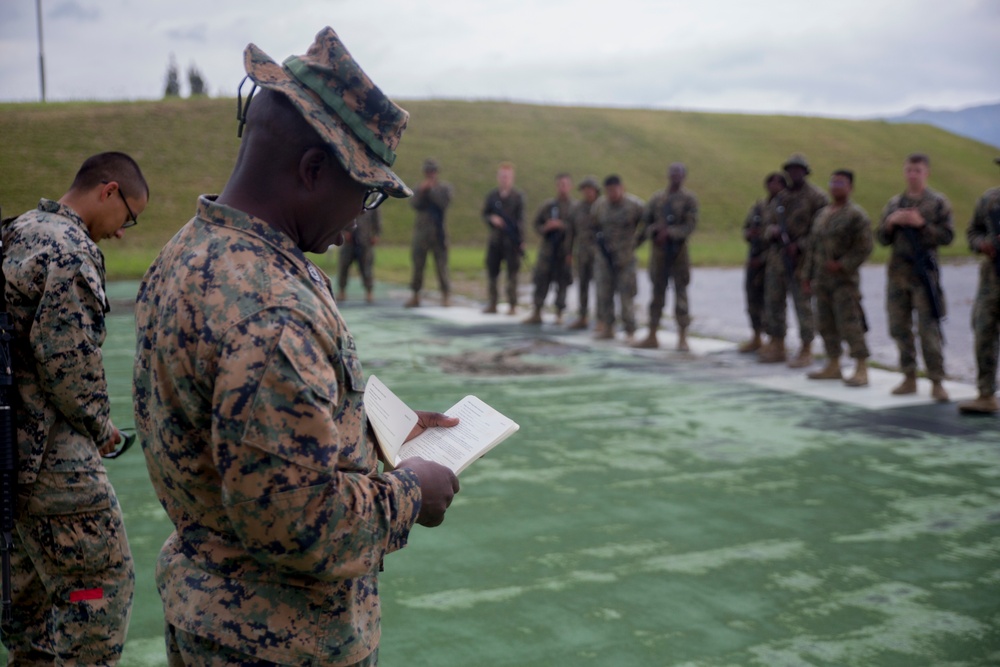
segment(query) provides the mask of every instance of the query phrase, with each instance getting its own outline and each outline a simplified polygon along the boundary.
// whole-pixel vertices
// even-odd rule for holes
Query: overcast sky
[[[252,41],[276,60],[304,53],[320,28],[330,24],[376,83],[393,98],[495,99],[560,104],[786,113],[858,117],[899,114],[919,105],[943,110],[1000,101],[1000,0],[769,0],[435,0],[42,0],[47,98],[51,100],[161,98],[171,53],[182,70],[182,93],[187,94],[186,68],[194,62],[203,75],[213,96],[233,96],[243,75],[241,50]],[[0,101],[40,100],[36,0],[0,0]]]

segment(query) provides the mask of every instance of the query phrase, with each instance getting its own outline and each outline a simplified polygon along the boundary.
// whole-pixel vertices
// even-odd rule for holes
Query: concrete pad
[[[842,381],[824,380],[811,380],[806,377],[806,372],[751,378],[747,382],[766,388],[854,406],[870,410],[880,410],[923,405],[931,405],[936,402],[930,397],[931,380],[918,378],[918,390],[916,394],[901,396],[891,395],[891,390],[901,382],[901,373],[869,368],[869,386],[856,388],[845,386]],[[944,386],[953,402],[975,398],[978,394],[974,386],[945,380]]]
[[[513,315],[507,314],[508,306],[501,304],[496,314],[483,313],[481,308],[474,308],[459,306],[446,307],[434,306],[426,306],[410,309],[413,314],[449,322],[453,324],[472,326],[503,324],[519,324],[530,315],[530,310],[520,309]],[[550,320],[554,322],[554,316]]]

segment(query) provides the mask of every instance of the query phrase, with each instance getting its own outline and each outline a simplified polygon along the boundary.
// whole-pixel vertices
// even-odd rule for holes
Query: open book
[[[475,397],[468,395],[444,413],[460,419],[455,427],[431,427],[409,442],[403,442],[417,422],[417,414],[392,392],[374,375],[367,378],[364,400],[366,412],[385,460],[395,467],[405,458],[418,457],[447,466],[457,475],[477,459],[518,430],[519,425]]]

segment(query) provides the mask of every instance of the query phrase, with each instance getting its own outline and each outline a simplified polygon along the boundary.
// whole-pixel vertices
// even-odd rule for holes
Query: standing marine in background
[[[666,293],[669,282],[673,280],[675,297],[675,318],[678,329],[677,350],[688,351],[686,333],[691,321],[687,290],[690,279],[690,259],[687,240],[694,231],[698,216],[698,202],[695,196],[683,186],[687,173],[685,165],[681,163],[672,163],[668,170],[668,187],[651,198],[645,208],[636,239],[637,247],[649,236],[651,243],[649,270],[652,286],[652,298],[649,308],[649,332],[647,338],[634,345],[640,348],[658,348],[657,330],[666,301]]]
[[[761,363],[783,363],[786,359],[785,338],[787,330],[787,296],[791,294],[798,320],[802,347],[796,357],[788,363],[789,367],[802,368],[812,364],[811,346],[814,336],[814,314],[811,300],[802,290],[801,255],[807,251],[812,224],[818,211],[828,204],[829,200],[824,192],[805,179],[811,170],[804,155],[794,153],[783,166],[789,184],[772,200],[767,213],[768,223],[764,238],[771,244],[767,252],[765,283],[765,323],[770,340],[757,352]]]
[[[610,175],[604,181],[605,194],[593,205],[593,214],[596,220],[598,230],[595,236],[598,251],[595,263],[595,279],[597,290],[597,322],[594,337],[599,340],[614,339],[615,307],[615,295],[619,298],[620,311],[627,342],[631,343],[636,329],[636,323],[633,304],[636,291],[636,271],[635,244],[636,232],[643,213],[643,201],[627,193],[619,175]]]
[[[887,293],[886,297],[890,334],[897,344],[900,356],[900,369],[904,374],[904,381],[892,390],[893,396],[917,393],[917,362],[913,328],[913,312],[917,313],[917,328],[928,376],[932,383],[931,397],[944,403],[950,399],[942,384],[945,374],[941,321],[946,315],[945,298],[941,287],[936,248],[952,243],[954,235],[951,205],[944,196],[927,187],[931,162],[926,154],[914,153],[907,157],[904,166],[906,189],[902,194],[892,197],[883,210],[877,233],[878,242],[893,249],[887,267]]]
[[[829,187],[832,202],[820,211],[813,225],[810,247],[805,256],[803,270],[803,291],[816,297],[817,327],[825,345],[827,364],[823,369],[808,374],[808,378],[817,380],[842,379],[840,360],[843,343],[847,343],[850,355],[857,362],[854,374],[843,382],[848,386],[859,387],[868,385],[867,359],[870,355],[864,338],[867,328],[861,302],[860,277],[860,266],[871,254],[873,245],[871,223],[867,213],[850,199],[854,180],[853,172],[843,169],[832,172]]]
[[[958,404],[960,412],[970,414],[988,414],[1000,411],[996,395],[997,385],[998,354],[1000,350],[1000,186],[986,191],[978,201],[967,231],[967,239],[970,250],[983,256],[978,287],[972,317],[976,353],[978,398]],[[996,162],[1000,165],[1000,158],[996,158]]]
[[[366,303],[373,303],[375,247],[382,233],[381,210],[364,210],[356,220],[354,227],[344,232],[344,241],[339,250],[338,275],[338,287],[337,302],[346,301],[346,288],[348,281],[350,265],[357,263],[365,291]]]
[[[420,293],[423,284],[426,259],[428,252],[432,253],[441,294],[441,305],[445,307],[450,306],[450,287],[448,261],[448,243],[445,213],[451,202],[453,190],[449,183],[441,182],[438,177],[439,165],[434,159],[426,158],[423,164],[424,179],[417,188],[410,203],[416,212],[411,251],[412,264],[411,297],[404,307],[416,307],[420,305]]]
[[[568,287],[572,281],[572,254],[573,242],[572,229],[569,223],[570,215],[575,206],[575,201],[570,198],[573,183],[570,174],[561,173],[556,176],[556,197],[546,200],[539,209],[533,221],[533,226],[542,239],[534,269],[534,289],[532,314],[523,322],[527,324],[542,324],[541,311],[550,288],[554,284],[556,288],[555,304],[556,308],[556,323],[561,325],[566,303],[566,295]]]
[[[586,176],[578,186],[583,199],[578,202],[570,217],[573,241],[573,263],[578,293],[579,315],[567,328],[574,330],[586,329],[588,325],[588,316],[589,294],[591,283],[594,279],[596,247],[595,237],[597,230],[596,219],[593,213],[594,204],[600,195],[600,185],[595,176]]]
[[[745,291],[748,314],[753,332],[752,338],[739,345],[738,350],[741,354],[757,352],[762,346],[763,342],[765,306],[765,277],[767,244],[764,240],[764,231],[769,223],[766,217],[768,211],[772,211],[770,204],[774,199],[786,186],[785,176],[779,172],[772,172],[765,177],[764,184],[767,196],[758,200],[751,208],[743,224],[743,238],[749,245],[745,270]]]
[[[511,162],[502,162],[497,169],[497,187],[490,191],[485,199],[482,212],[483,219],[489,231],[486,256],[486,264],[488,280],[488,304],[484,309],[484,313],[496,313],[499,298],[498,281],[502,263],[506,265],[507,273],[506,288],[510,314],[515,314],[518,297],[517,293],[518,273],[525,250],[524,229],[524,218],[525,198],[523,193],[514,187],[515,169]]]

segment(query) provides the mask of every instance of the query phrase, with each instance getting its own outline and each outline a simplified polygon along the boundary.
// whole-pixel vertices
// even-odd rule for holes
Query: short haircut
[[[568,179],[572,180],[571,175],[567,172],[560,172],[556,174],[555,179],[557,181],[563,179]]]
[[[909,154],[906,159],[906,163],[911,164],[923,163],[929,167],[930,165],[930,159],[928,155],[924,153],[917,152]]]
[[[129,155],[119,152],[105,152],[87,158],[78,171],[71,186],[70,190],[87,191],[103,183],[113,181],[118,183],[124,194],[130,197],[136,198],[149,195],[148,185],[137,163]]]
[[[621,185],[622,181],[619,175],[615,174],[611,174],[605,178],[603,183],[604,187],[616,185]]]
[[[782,181],[783,185],[787,186],[787,179],[784,173],[775,171],[768,174],[764,179],[763,183],[765,187],[775,180]]]
[[[498,166],[498,170],[508,169],[514,171],[515,167],[514,163],[509,161],[501,161]]]
[[[854,182],[854,175],[853,171],[846,169],[838,169],[832,172],[831,176],[841,176],[847,179],[852,186]]]

